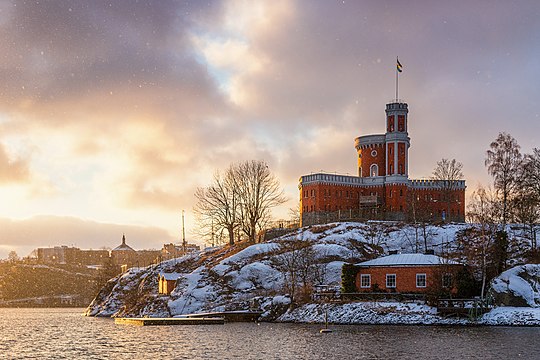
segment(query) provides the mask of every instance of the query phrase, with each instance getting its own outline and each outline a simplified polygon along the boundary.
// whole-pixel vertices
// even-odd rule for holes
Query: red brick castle
[[[410,221],[464,221],[465,207],[465,180],[411,180],[408,176],[409,161],[408,156],[410,141],[407,130],[408,118],[408,104],[397,100],[386,105],[386,134],[360,136],[354,140],[358,156],[358,176],[351,176],[321,173],[301,176],[299,184],[300,194],[300,216],[302,226],[333,221],[353,219],[372,219]]]

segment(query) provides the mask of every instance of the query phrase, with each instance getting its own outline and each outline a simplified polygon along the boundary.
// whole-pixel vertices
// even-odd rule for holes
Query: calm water
[[[333,326],[335,331],[330,334],[319,334],[320,325],[270,324],[235,324],[204,326],[181,326],[139,327],[114,324],[110,319],[89,318],[81,316],[82,309],[0,309],[0,358],[5,359],[220,359],[437,359],[507,359],[511,358],[540,359],[540,347],[538,343],[540,328],[479,327],[475,328],[401,326]]]

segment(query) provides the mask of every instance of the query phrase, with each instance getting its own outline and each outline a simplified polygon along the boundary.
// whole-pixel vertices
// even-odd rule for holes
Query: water
[[[0,359],[7,359],[173,359],[405,359],[540,359],[540,348],[536,342],[540,333],[539,328],[483,327],[431,327],[409,326],[331,326],[335,331],[330,334],[319,334],[320,325],[234,323],[225,325],[140,327],[116,324],[110,319],[81,317],[82,309],[0,309]]]

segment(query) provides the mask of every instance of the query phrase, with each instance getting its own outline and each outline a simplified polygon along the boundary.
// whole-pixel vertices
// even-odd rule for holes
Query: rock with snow
[[[517,266],[503,272],[492,281],[490,292],[494,299],[494,304],[499,305],[517,307],[540,307],[540,264],[527,264],[525,265]]]

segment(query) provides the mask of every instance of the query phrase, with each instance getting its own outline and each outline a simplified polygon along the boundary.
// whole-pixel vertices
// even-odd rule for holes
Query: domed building
[[[122,239],[122,243],[111,251],[111,257],[115,265],[127,265],[127,267],[131,267],[136,263],[137,259],[137,252],[132,248],[126,244],[125,234],[123,234]]]

